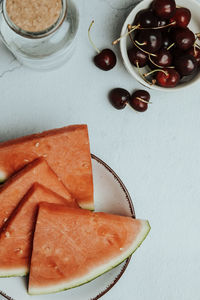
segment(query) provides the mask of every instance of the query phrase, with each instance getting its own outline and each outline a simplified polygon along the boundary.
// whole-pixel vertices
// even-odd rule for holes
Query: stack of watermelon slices
[[[90,212],[94,209],[93,192],[93,183],[91,159],[87,125],[73,125],[64,128],[51,130],[45,132],[16,139],[0,144],[0,182],[6,181],[0,189],[0,277],[17,276],[23,276],[29,274],[29,285],[28,290],[29,294],[43,294],[55,292],[78,286],[93,279],[119,264],[132,254],[146,237],[150,229],[148,221],[141,220],[103,213]]]

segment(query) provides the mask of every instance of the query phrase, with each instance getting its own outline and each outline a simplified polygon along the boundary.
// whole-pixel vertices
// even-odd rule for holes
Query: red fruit
[[[191,55],[185,54],[185,55],[177,57],[175,61],[174,62],[175,67],[177,71],[178,71],[181,76],[186,76],[190,75],[196,71],[197,67],[197,62],[195,58]]]
[[[195,41],[195,36],[193,32],[187,28],[177,28],[173,30],[172,35],[173,39],[176,44],[178,48],[182,49],[184,51],[188,50],[191,46],[192,47]]]
[[[163,87],[170,88],[177,86],[180,80],[180,76],[178,72],[174,69],[173,69],[166,68],[162,70],[166,72],[165,73],[161,71],[158,72],[156,76],[156,80],[157,84]]]
[[[166,19],[170,19],[175,14],[176,8],[176,4],[174,0],[154,0],[153,5],[153,9],[154,11],[157,16]]]
[[[160,30],[144,29],[146,30],[141,30],[136,36],[136,41],[138,41],[141,48],[146,51],[150,53],[154,53],[158,51],[161,47],[162,43],[162,35]]]
[[[115,53],[112,50],[108,49],[104,49],[98,54],[94,57],[94,62],[97,67],[105,71],[111,70],[116,64],[116,60],[117,61]]]
[[[191,47],[191,48],[187,50],[186,54],[192,55],[196,60],[198,67],[200,67],[200,49],[196,47],[194,48],[195,47]]]
[[[158,23],[158,19],[153,13],[153,12],[148,9],[144,9],[144,10],[139,11],[136,16],[134,21],[134,25],[140,25],[140,27],[145,28],[156,27]]]
[[[124,89],[120,88],[116,88],[112,90],[111,90],[109,94],[109,98],[110,102],[116,109],[120,110],[125,108],[130,98],[130,95],[128,91]]]
[[[169,32],[164,31],[162,35],[162,39],[163,47],[167,49],[171,44],[172,46],[172,42],[171,37],[168,33]]]
[[[110,49],[104,49],[101,51],[99,50],[93,42],[91,38],[90,32],[93,24],[94,24],[94,20],[93,20],[90,25],[88,29],[88,37],[90,42],[92,46],[98,54],[94,57],[94,62],[97,67],[105,71],[111,70],[116,64],[117,60],[115,53]]]
[[[176,8],[175,15],[170,19],[170,23],[175,22],[177,23],[173,26],[184,28],[186,28],[187,27],[191,19],[191,13],[189,9],[182,7],[178,8]]]
[[[154,53],[156,54],[156,57],[153,57],[151,58],[154,63],[161,67],[167,67],[171,66],[172,62],[172,56],[170,52],[171,51],[167,51],[169,50],[162,48],[164,49],[160,49],[158,52]]]
[[[139,90],[135,92],[134,92],[131,97],[129,103],[132,108],[139,112],[143,112],[147,110],[148,106],[148,103],[150,99],[150,95],[147,91],[143,90]]]
[[[134,47],[128,50],[128,56],[131,63],[132,64],[136,66],[138,66],[142,68],[143,67],[147,64],[148,59],[147,54],[146,54],[142,51],[136,47]]]

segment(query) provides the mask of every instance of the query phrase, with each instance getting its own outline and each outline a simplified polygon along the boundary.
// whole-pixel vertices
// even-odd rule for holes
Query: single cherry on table
[[[119,109],[124,109],[129,101],[130,97],[130,93],[126,90],[122,88],[114,88],[116,89],[112,89],[109,94],[109,99],[111,103],[116,109],[121,110]]]
[[[150,99],[150,95],[147,91],[143,90],[138,90],[134,92],[130,98],[129,103],[131,107],[135,110],[139,112],[143,112],[147,110],[148,108],[149,101]]]
[[[88,30],[88,34],[89,40],[91,44],[98,54],[94,57],[94,62],[97,67],[105,71],[109,71],[110,70],[116,65],[117,59],[115,53],[110,49],[104,49],[101,51],[96,47],[91,38],[90,33],[91,28],[94,23],[94,21],[92,21],[90,25]]]

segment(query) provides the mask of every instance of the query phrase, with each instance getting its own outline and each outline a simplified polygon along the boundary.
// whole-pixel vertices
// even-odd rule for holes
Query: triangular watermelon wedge
[[[137,249],[146,237],[150,229],[148,221],[134,219],[130,217],[126,217],[102,213],[97,213],[79,209],[71,209],[61,205],[42,203],[40,205],[34,237],[29,280],[29,294],[43,294],[56,292],[75,287],[92,280],[121,263]]]
[[[22,198],[27,192],[35,181],[52,190],[70,201],[74,202],[75,201],[70,194],[62,182],[57,176],[44,159],[40,158],[30,163],[21,170],[11,177],[0,189],[0,227],[2,227],[12,212],[18,204]]]
[[[23,276],[28,273],[32,248],[32,242],[36,219],[37,213],[38,204],[41,202],[45,202],[61,204],[66,205],[70,207],[79,207],[75,202],[67,200],[52,191],[37,183],[35,183],[20,202],[4,226],[0,234],[0,277],[11,276]]]
[[[38,157],[44,157],[50,166],[61,179],[71,194],[77,201],[82,208],[94,210],[93,193],[93,183],[91,159],[88,131],[87,125],[72,125],[61,128],[50,130],[44,132],[22,137],[5,142],[0,143],[0,182],[5,181],[14,173]]]

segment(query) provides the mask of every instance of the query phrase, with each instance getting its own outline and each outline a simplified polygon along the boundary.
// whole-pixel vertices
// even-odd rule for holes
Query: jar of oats
[[[74,51],[77,30],[78,28],[79,16],[77,8],[73,0],[3,0],[1,4],[2,6],[2,12],[0,22],[0,31],[3,42],[21,63],[29,67],[40,70],[48,70],[59,66],[69,59]]]

